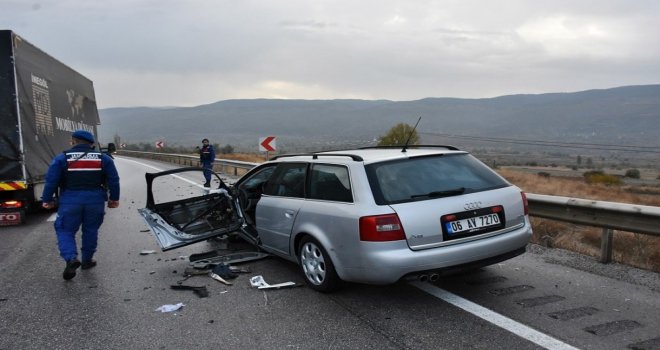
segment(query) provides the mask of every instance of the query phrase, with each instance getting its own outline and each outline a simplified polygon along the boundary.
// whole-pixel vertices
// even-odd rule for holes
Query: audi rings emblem
[[[481,208],[482,204],[479,200],[478,202],[469,202],[464,204],[464,209],[466,210],[470,210],[477,209]]]

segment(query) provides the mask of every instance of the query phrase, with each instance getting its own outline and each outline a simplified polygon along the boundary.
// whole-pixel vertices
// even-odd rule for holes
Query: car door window
[[[305,194],[305,187],[307,163],[283,163],[285,164],[280,164],[264,187],[264,194],[269,195],[276,196],[300,198],[304,198]]]
[[[247,190],[256,190],[260,188],[268,179],[272,174],[276,166],[269,166],[271,167],[266,167],[256,173],[242,183],[240,187]]]
[[[314,199],[334,201],[345,202],[353,202],[348,170],[345,166],[322,164],[313,164],[311,169],[310,188],[309,198]]]

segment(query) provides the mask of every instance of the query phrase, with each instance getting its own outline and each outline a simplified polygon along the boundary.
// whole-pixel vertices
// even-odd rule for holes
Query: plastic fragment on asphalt
[[[220,276],[212,272],[210,272],[209,275],[212,279],[216,280],[227,285],[232,285],[232,282],[227,281]]]
[[[185,305],[182,303],[178,303],[176,304],[169,304],[163,305],[157,308],[155,311],[160,311],[164,313],[167,312],[171,312],[176,311],[182,308]]]
[[[140,255],[147,255],[156,253],[156,251],[154,250],[142,250],[140,253]]]
[[[250,282],[252,286],[257,288],[260,289],[276,289],[288,287],[293,287],[297,285],[295,283],[290,281],[271,285],[266,282],[261,275],[257,275],[250,278]]]

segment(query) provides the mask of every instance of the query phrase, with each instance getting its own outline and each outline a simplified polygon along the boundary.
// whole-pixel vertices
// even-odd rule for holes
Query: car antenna
[[[408,145],[411,139],[413,134],[415,131],[417,126],[421,120],[421,117],[419,117],[419,118],[415,125],[411,131],[406,142],[403,147],[402,152],[405,153],[406,153]]]

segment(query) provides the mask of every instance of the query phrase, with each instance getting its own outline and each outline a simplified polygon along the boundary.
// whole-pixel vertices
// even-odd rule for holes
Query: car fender
[[[293,253],[290,260],[294,261],[298,264],[298,248],[300,242],[304,236],[311,236],[318,241],[329,255],[332,262],[339,277],[343,279],[344,275],[344,269],[340,258],[338,257],[336,248],[319,227],[311,223],[306,223],[299,226],[294,226],[295,233],[291,235],[290,248]]]

